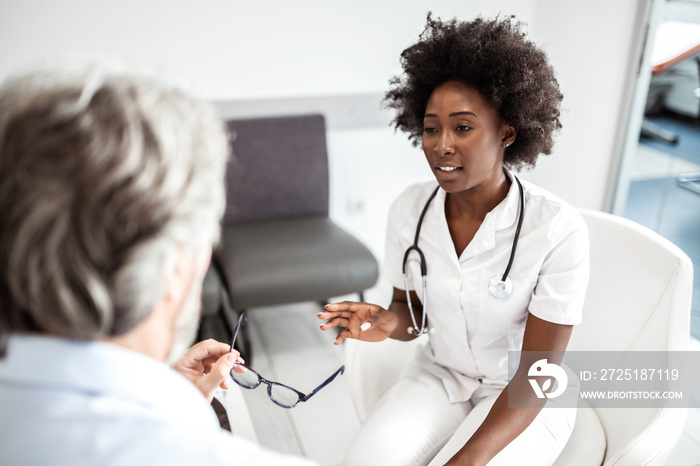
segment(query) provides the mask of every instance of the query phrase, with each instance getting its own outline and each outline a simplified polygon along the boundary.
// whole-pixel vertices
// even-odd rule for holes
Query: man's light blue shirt
[[[15,336],[8,338],[5,358],[0,359],[0,465],[155,465],[311,465],[305,460],[286,456],[267,451],[220,428],[215,414],[204,397],[192,383],[166,365],[139,353],[107,343],[91,341],[81,342],[43,336]]]

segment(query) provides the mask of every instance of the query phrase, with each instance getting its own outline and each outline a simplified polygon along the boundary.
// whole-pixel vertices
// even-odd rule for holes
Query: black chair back
[[[302,216],[327,216],[329,203],[329,181],[325,121],[321,114],[313,115],[232,120],[227,121],[233,155],[228,166],[226,178],[227,192],[227,204],[224,220],[224,225],[244,222]]]

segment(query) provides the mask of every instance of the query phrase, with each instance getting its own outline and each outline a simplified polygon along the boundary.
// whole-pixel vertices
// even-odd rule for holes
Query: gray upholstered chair
[[[307,301],[324,301],[331,297],[360,292],[375,284],[378,277],[378,264],[367,246],[329,219],[329,180],[325,122],[322,114],[234,120],[227,121],[233,154],[227,170],[227,205],[223,223],[222,245],[215,253],[215,261],[225,288],[229,291],[231,312],[236,313],[249,308]],[[228,324],[236,324],[229,314]]]

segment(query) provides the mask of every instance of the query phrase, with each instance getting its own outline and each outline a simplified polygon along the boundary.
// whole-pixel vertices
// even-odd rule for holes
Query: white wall
[[[536,0],[496,0],[487,3],[479,0],[388,1],[272,0],[261,2],[233,0],[172,1],[126,0],[119,2],[100,0],[3,0],[0,4],[0,78],[44,60],[84,60],[99,57],[178,79],[199,95],[216,101],[224,116],[321,111],[327,115],[329,127],[328,139],[331,174],[331,215],[368,244],[378,257],[382,256],[386,213],[393,198],[409,183],[433,176],[425,167],[422,154],[388,126],[392,114],[380,109],[380,101],[391,77],[400,72],[399,57],[402,50],[414,42],[423,29],[428,9],[441,18],[470,18],[477,15],[514,14],[527,23],[533,21]]]
[[[389,78],[399,70],[399,54],[421,32],[428,9],[445,17],[470,17],[478,11],[489,16],[502,11],[530,20],[534,11],[534,0],[496,0],[489,2],[474,0],[435,0],[428,2],[413,0],[378,1],[374,0],[267,0],[263,1],[235,0],[3,0],[0,4],[0,79],[17,67],[40,59],[79,58],[102,56],[117,57],[133,65],[177,76],[194,84],[196,92],[205,97],[216,99],[245,99],[375,92],[384,92]]]
[[[648,0],[600,0],[580,1],[538,0],[533,27],[533,40],[543,44],[556,71],[564,97],[562,119],[563,127],[551,157],[541,157],[535,170],[523,173],[523,177],[532,181],[559,195],[574,205],[593,209],[608,210],[612,202],[613,184],[616,180],[620,153],[625,137],[641,44],[643,22]]]
[[[175,77],[201,96],[217,101],[227,116],[262,113],[322,110],[329,115],[329,152],[331,168],[331,215],[365,241],[381,258],[386,212],[392,199],[409,183],[431,177],[420,152],[386,125],[392,116],[378,107],[390,77],[399,72],[399,52],[415,41],[423,27],[428,8],[443,19],[512,13],[528,24],[533,40],[544,45],[557,72],[565,98],[564,127],[552,156],[541,159],[536,170],[522,174],[577,206],[607,209],[627,111],[643,6],[649,0],[473,0],[395,1],[269,0],[262,2],[235,0],[123,0],[119,2],[100,0],[4,0],[0,2],[0,78],[44,59],[116,58],[130,65]]]

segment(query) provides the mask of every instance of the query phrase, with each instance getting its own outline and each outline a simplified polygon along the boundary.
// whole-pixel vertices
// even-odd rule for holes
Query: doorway
[[[633,115],[642,120],[640,125],[630,125],[630,131],[637,131],[635,140],[630,135],[621,168],[614,212],[650,228],[676,244],[692,259],[695,274],[691,318],[691,335],[700,341],[700,1],[665,0],[656,2],[650,11],[650,25],[646,48],[646,76],[640,75],[640,81],[648,82],[648,86],[639,86],[636,109],[644,115]]]

